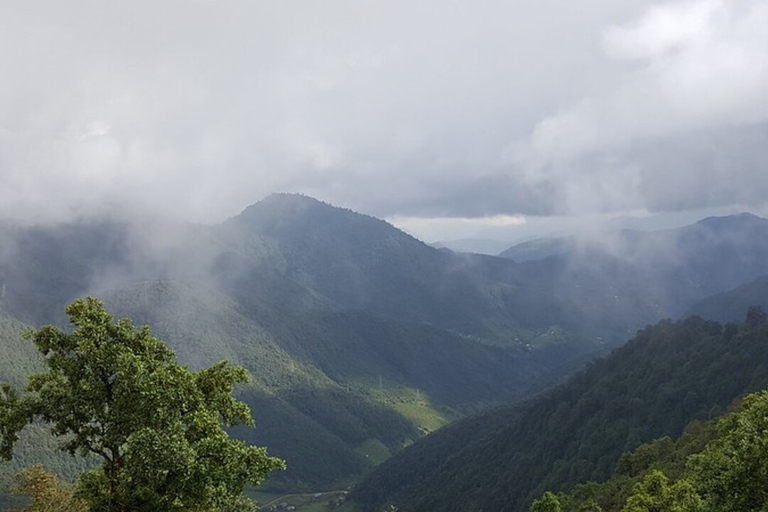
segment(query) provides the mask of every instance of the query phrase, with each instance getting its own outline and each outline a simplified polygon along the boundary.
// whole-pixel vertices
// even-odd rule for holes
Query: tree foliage
[[[686,480],[679,480],[670,486],[669,480],[663,472],[654,470],[647,474],[643,480],[635,486],[634,493],[628,500],[621,512],[702,512],[702,501],[691,483]]]
[[[708,424],[692,423],[681,438],[675,442],[667,438],[657,440],[623,456],[610,480],[600,484],[594,482],[577,486],[571,493],[557,495],[564,512],[580,512],[592,503],[599,502],[605,512],[760,512],[768,510],[768,389],[759,393],[751,394],[736,403],[734,411]],[[624,497],[618,503],[615,497]]]
[[[538,500],[534,500],[530,508],[530,512],[561,512],[561,505],[556,495],[548,491],[543,494],[542,498]]]
[[[53,474],[47,471],[38,463],[17,473],[16,477],[18,482],[17,493],[29,497],[30,501],[29,505],[22,510],[22,512],[88,512],[88,507],[83,501],[75,496],[75,487],[61,481]]]
[[[222,426],[254,425],[249,408],[232,397],[233,385],[247,380],[245,369],[222,362],[197,372],[191,372],[176,362],[174,353],[152,335],[148,326],[136,330],[128,319],[114,320],[99,300],[90,298],[73,302],[65,309],[76,329],[70,334],[50,325],[28,335],[44,358],[49,371],[31,376],[23,396],[6,384],[0,397],[0,455],[8,459],[19,432],[29,421],[40,420],[50,424],[52,433],[62,439],[62,448],[73,455],[95,454],[102,460],[101,467],[81,475],[77,483],[78,493],[95,512],[140,511],[196,511],[228,510],[235,506],[245,484],[259,484],[272,470],[284,467],[283,461],[267,455],[266,448],[248,446],[230,438]]]
[[[768,511],[768,390],[745,397],[743,401],[743,410],[723,417],[717,424],[718,437],[706,446],[702,453],[694,455],[689,459],[690,471],[694,477],[700,490],[707,500],[709,509],[724,512]]]

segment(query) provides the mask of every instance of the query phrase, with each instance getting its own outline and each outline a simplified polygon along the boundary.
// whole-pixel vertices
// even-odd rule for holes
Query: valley
[[[641,398],[621,395],[617,400],[640,400],[629,412],[608,397],[617,389],[634,390],[656,377],[670,379],[689,357],[716,365],[723,330],[705,322],[648,324],[695,314],[725,322],[743,319],[747,306],[762,303],[768,266],[768,221],[751,215],[711,218],[683,228],[656,232],[622,231],[594,237],[545,240],[513,247],[496,257],[433,248],[381,220],[299,195],[277,194],[249,207],[223,224],[203,225],[143,219],[86,221],[47,226],[0,225],[0,342],[6,355],[0,364],[0,379],[18,385],[41,365],[19,334],[47,323],[67,327],[62,307],[77,297],[98,296],[117,318],[131,317],[136,325],[148,325],[192,371],[224,359],[247,369],[252,382],[237,389],[237,397],[249,405],[257,422],[256,429],[233,428],[232,435],[288,461],[288,470],[269,477],[263,489],[278,494],[345,490],[362,480],[350,498],[373,511],[391,503],[405,510],[448,510],[459,499],[446,491],[453,487],[473,510],[473,490],[457,486],[456,478],[488,497],[502,488],[515,495],[514,510],[522,510],[545,489],[560,490],[589,479],[604,479],[620,454],[660,435],[677,435],[689,420],[726,407],[734,397],[768,384],[758,366],[748,372],[748,381],[713,396],[703,386],[719,369],[689,385],[662,379]],[[33,430],[0,476],[7,490],[13,472],[37,459],[70,480],[86,465],[57,452],[43,430]],[[501,463],[512,449],[519,461],[536,460],[541,473],[530,473],[527,486],[513,491],[510,482],[525,480]],[[547,432],[531,415],[559,417],[558,444],[546,437],[527,440],[525,432]],[[589,432],[614,428],[611,449],[591,448]],[[498,475],[460,476],[458,465],[470,468],[484,460]],[[678,416],[647,411],[662,395],[668,408],[687,403]],[[578,423],[607,407],[610,412],[600,423]],[[516,441],[548,455],[517,453]],[[634,411],[651,424],[635,425],[624,415]],[[577,374],[591,360],[615,350],[615,354]],[[602,391],[591,391],[592,379],[605,379]],[[563,455],[595,450],[571,461]],[[730,362],[742,372],[750,361]],[[632,374],[648,365],[650,374]],[[574,398],[574,385],[586,398]],[[750,362],[763,365],[763,354]]]

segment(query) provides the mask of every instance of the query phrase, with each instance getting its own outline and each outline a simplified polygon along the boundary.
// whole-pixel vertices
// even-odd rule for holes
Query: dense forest
[[[576,486],[571,492],[555,495],[548,491],[532,504],[531,511],[548,512],[558,510],[565,512],[591,511],[596,512],[640,512],[652,510],[677,510],[687,512],[764,510],[768,497],[765,487],[768,456],[765,443],[768,438],[768,389],[736,401],[722,418],[705,422],[695,421],[688,425],[682,435],[675,441],[666,436],[643,445],[621,457],[610,479],[601,483],[591,482]]]
[[[665,321],[641,330],[635,338],[609,356],[593,362],[565,384],[533,400],[460,422],[436,433],[383,464],[356,488],[351,498],[365,510],[377,510],[390,502],[405,511],[452,510],[527,510],[531,501],[548,489],[557,492],[587,481],[600,481],[608,479],[621,455],[660,436],[678,437],[692,420],[706,421],[721,414],[735,398],[768,386],[768,326],[761,310],[752,309],[746,323],[721,324],[695,317],[676,322]]]

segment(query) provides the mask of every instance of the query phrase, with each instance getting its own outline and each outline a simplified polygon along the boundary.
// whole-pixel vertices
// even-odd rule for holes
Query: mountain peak
[[[695,224],[712,228],[727,228],[736,226],[755,225],[764,225],[768,220],[753,214],[745,212],[726,216],[713,216],[705,218]]]
[[[333,206],[306,195],[295,193],[274,193],[259,201],[246,207],[237,217],[247,217],[256,212],[270,211],[274,211],[281,214],[299,213],[308,209],[320,207],[334,208]]]
[[[280,192],[276,193],[272,193],[258,203],[277,204],[308,205],[319,205],[332,206],[329,204],[307,195],[299,193],[289,193]]]
[[[246,217],[258,212],[258,215],[263,215],[265,211],[271,211],[281,215],[299,214],[310,211],[315,212],[321,211],[334,212],[368,218],[383,222],[379,219],[366,214],[363,214],[344,207],[340,207],[301,193],[272,193],[261,200],[248,206],[238,215],[233,218]]]
[[[303,194],[275,193],[249,206],[239,215],[226,222],[249,231],[278,237],[283,240],[325,237],[330,244],[354,245],[379,244],[383,239],[395,238],[404,243],[427,247],[424,243],[385,221],[369,215],[356,212],[347,208],[338,207]]]

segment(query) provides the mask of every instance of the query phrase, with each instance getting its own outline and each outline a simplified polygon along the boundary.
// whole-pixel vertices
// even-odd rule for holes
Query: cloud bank
[[[381,217],[467,218],[598,214],[636,210],[662,212],[734,205],[764,209],[768,187],[768,5],[758,0],[629,1],[587,0],[576,5],[548,0],[538,2],[362,1],[297,2],[174,0],[120,2],[31,0],[0,5],[0,162],[0,216],[47,221],[108,212],[170,215],[201,222],[218,222],[274,191],[300,192]]]

